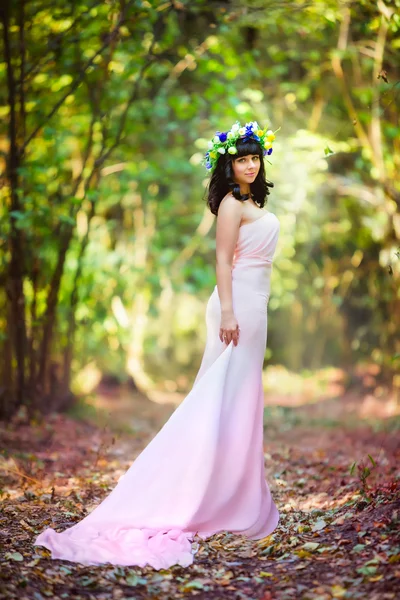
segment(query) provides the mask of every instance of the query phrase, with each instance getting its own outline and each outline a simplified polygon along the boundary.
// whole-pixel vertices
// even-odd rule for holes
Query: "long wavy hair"
[[[263,157],[263,150],[258,142],[252,138],[239,138],[236,143],[237,154],[233,155],[227,153],[220,156],[211,177],[210,181],[206,190],[207,198],[207,204],[213,214],[218,215],[219,206],[223,198],[230,192],[239,201],[244,201],[248,199],[249,195],[240,193],[240,185],[233,180],[234,175],[233,168],[233,161],[241,157],[248,155],[258,155],[260,159],[260,168],[256,178],[250,185],[250,189],[254,202],[262,208],[265,204],[266,198],[270,193],[270,188],[274,187],[274,184],[266,179],[265,174],[265,169]]]

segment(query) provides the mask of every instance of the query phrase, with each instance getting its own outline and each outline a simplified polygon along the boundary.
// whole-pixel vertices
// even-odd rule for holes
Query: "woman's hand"
[[[240,331],[238,323],[233,312],[230,311],[225,313],[223,311],[221,314],[221,322],[219,334],[220,340],[228,345],[232,340],[235,346],[237,346]]]

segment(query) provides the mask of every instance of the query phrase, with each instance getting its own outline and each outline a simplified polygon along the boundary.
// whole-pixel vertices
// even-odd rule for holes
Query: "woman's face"
[[[257,176],[260,169],[260,158],[258,154],[254,154],[252,155],[247,155],[236,159],[232,161],[232,164],[235,182],[239,184],[249,184],[253,183]]]

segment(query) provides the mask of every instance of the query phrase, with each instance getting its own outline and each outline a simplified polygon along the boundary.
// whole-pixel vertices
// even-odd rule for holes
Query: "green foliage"
[[[127,372],[145,386],[147,370],[152,378],[178,379],[184,367],[189,379],[176,387],[183,388],[195,374],[204,346],[204,304],[215,283],[215,243],[212,224],[201,227],[206,173],[199,167],[205,144],[216,129],[228,129],[235,120],[267,122],[282,129],[266,171],[276,186],[268,202],[281,221],[281,235],[274,269],[270,304],[269,343],[273,360],[294,369],[314,369],[326,364],[351,366],[366,358],[377,364],[385,381],[391,381],[397,365],[399,317],[399,193],[398,107],[399,56],[397,0],[384,10],[369,0],[347,6],[330,0],[314,3],[273,1],[268,7],[255,0],[225,4],[200,0],[178,3],[137,2],[71,3],[29,0],[23,15],[24,50],[21,55],[20,6],[9,4],[9,19],[2,22],[9,32],[11,57],[0,65],[0,114],[3,123],[2,144],[9,179],[1,191],[0,269],[3,280],[22,281],[27,355],[23,362],[27,377],[38,376],[37,364],[45,352],[46,376],[41,389],[49,389],[51,361],[59,365],[64,386],[89,363],[124,378]],[[18,359],[8,314],[15,288],[1,293],[0,344],[7,358],[5,372],[13,372],[13,390]],[[14,142],[19,150],[15,181],[10,179],[11,150],[5,139],[11,136],[11,112],[14,106],[17,126]],[[16,254],[10,241],[14,235],[24,252],[19,276],[10,276]],[[14,105],[7,94],[9,66],[15,78]],[[51,323],[50,346],[44,346],[45,328]],[[194,297],[190,311],[174,309],[189,303],[186,293]],[[53,324],[49,308],[53,296],[56,300]]]

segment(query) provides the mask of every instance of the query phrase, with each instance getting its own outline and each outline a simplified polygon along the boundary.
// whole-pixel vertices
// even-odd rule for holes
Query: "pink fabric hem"
[[[192,548],[192,540],[195,534],[191,532],[184,532],[178,529],[163,530],[130,528],[126,527],[122,528],[114,526],[108,528],[102,525],[98,534],[95,529],[89,534],[87,526],[81,536],[78,529],[73,527],[58,534],[53,528],[48,528],[37,537],[34,544],[44,546],[51,551],[53,559],[61,559],[88,565],[95,565],[107,563],[124,566],[150,566],[157,570],[166,569],[175,564],[186,567],[193,563],[197,548]]]

